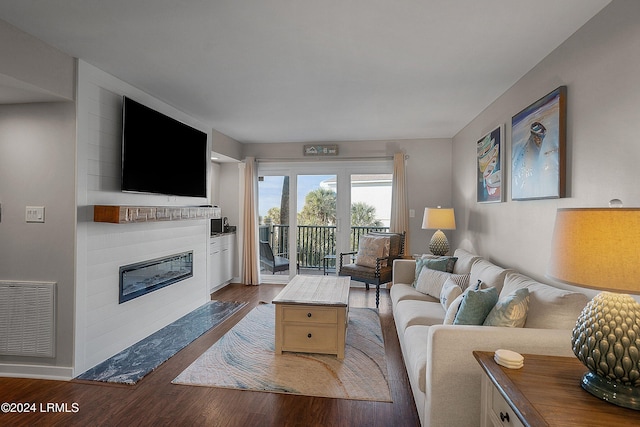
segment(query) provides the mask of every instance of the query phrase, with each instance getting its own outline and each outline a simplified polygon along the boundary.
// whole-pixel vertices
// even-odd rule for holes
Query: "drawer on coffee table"
[[[325,323],[336,324],[337,322],[337,310],[333,308],[299,307],[283,306],[283,322]]]
[[[337,335],[335,326],[322,326],[308,324],[310,325],[284,325],[283,344],[284,351],[321,352],[335,352],[337,348]]]

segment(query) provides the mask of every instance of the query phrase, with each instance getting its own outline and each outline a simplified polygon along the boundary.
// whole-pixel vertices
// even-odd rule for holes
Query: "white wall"
[[[57,281],[56,332],[56,357],[52,359],[0,356],[0,372],[31,374],[46,376],[69,376],[73,360],[74,261],[75,229],[75,106],[73,102],[56,102],[9,105],[0,105],[0,200],[1,208],[0,233],[0,280],[37,281]],[[25,206],[45,206],[45,223],[25,223]],[[38,370],[37,365],[47,367]]]
[[[640,2],[629,0],[615,0],[540,63],[461,131],[453,140],[453,203],[456,209],[458,229],[454,234],[454,245],[472,249],[502,265],[514,267],[540,280],[544,280],[549,258],[550,243],[557,207],[605,207],[611,198],[621,198],[627,207],[640,206],[640,194],[638,190],[640,149],[638,138],[640,134],[640,24]],[[567,198],[519,202],[510,200],[511,116],[560,85],[568,87],[567,120]],[[506,123],[507,203],[478,205],[475,201],[475,141],[500,123]]]
[[[92,204],[145,205],[194,205],[207,204],[209,199],[199,198],[127,193],[120,192],[120,157],[121,109],[122,95],[127,95],[140,102],[206,132],[210,139],[211,131],[179,111],[84,62],[79,60],[77,97],[78,145],[77,160],[78,170],[77,281],[76,296],[75,375],[79,374],[205,303],[209,299],[207,279],[209,235],[208,220],[197,220],[132,224],[92,223]],[[120,266],[190,250],[194,252],[193,277],[122,304],[118,304],[118,275]]]

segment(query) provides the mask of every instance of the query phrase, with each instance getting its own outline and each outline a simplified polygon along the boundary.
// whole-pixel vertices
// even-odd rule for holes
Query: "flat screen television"
[[[123,103],[122,161],[121,188],[123,192],[138,192],[180,196],[207,197],[207,164],[209,157],[207,146],[207,134],[124,96]]]

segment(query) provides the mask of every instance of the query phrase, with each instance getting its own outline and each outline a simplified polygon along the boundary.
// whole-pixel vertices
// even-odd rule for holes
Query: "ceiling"
[[[605,6],[610,0],[155,0],[80,1],[76,0],[0,0],[0,18],[73,56],[82,59],[159,98],[240,142],[338,141],[425,138],[451,138],[514,83]],[[23,88],[12,88],[0,79],[0,102],[20,91],[31,93]]]

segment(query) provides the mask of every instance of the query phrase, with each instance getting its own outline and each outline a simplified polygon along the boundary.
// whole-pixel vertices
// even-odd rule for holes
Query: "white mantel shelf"
[[[134,206],[112,205],[94,205],[94,222],[102,222],[120,224],[147,222],[171,221],[221,218],[221,209],[217,207],[197,206]]]

